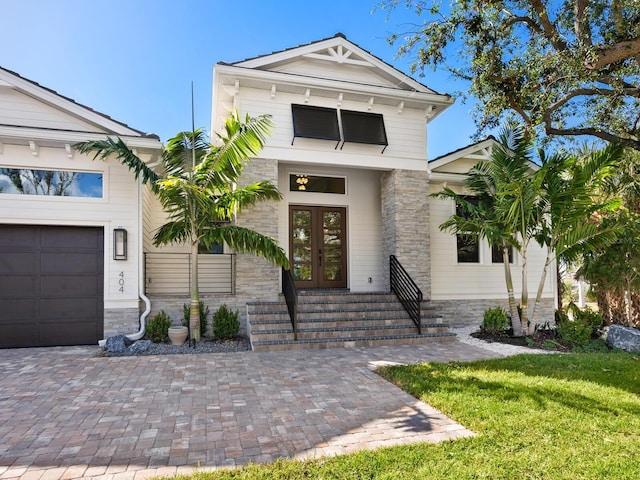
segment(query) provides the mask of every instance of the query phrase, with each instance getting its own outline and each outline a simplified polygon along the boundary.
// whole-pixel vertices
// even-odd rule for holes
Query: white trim
[[[265,89],[270,90],[273,84],[299,87],[303,92],[312,86],[314,90],[326,90],[357,94],[360,98],[363,95],[394,99],[396,105],[402,100],[408,103],[430,104],[447,107],[454,103],[454,99],[448,95],[435,93],[431,91],[419,90],[413,91],[367,84],[351,83],[338,80],[304,76],[304,75],[250,69],[245,67],[232,66],[219,64],[214,67],[215,75],[219,77],[223,75],[237,79],[256,80],[265,82]],[[438,109],[435,116],[445,109]],[[225,84],[221,83],[222,89]]]
[[[109,137],[113,137],[120,136],[130,148],[144,148],[161,150],[162,144],[159,139],[148,137],[144,137],[128,136],[116,134],[104,134],[93,132],[85,132],[54,130],[44,130],[32,127],[17,127],[0,125],[0,136],[5,144],[9,144],[11,139],[21,141],[18,143],[28,145],[28,141],[34,141],[41,140],[40,146],[48,146],[47,143],[59,146],[64,149],[65,144],[72,144],[84,141],[99,140],[103,140]]]
[[[490,138],[477,144],[473,144],[455,152],[446,155],[436,160],[429,162],[430,169],[434,170],[455,161],[463,158],[467,158],[481,160],[490,160],[490,147],[498,143],[494,139]]]

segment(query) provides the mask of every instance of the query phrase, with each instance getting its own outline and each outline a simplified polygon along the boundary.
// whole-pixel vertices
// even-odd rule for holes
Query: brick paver
[[[271,462],[280,457],[305,459],[413,442],[435,442],[474,434],[376,375],[372,370],[383,364],[480,359],[498,355],[457,341],[411,346],[304,351],[102,358],[95,357],[96,347],[69,347],[0,350],[0,479],[136,479],[247,464]]]

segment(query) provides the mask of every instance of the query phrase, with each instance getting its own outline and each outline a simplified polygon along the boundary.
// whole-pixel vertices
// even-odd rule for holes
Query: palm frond
[[[86,154],[93,154],[93,160],[97,159],[106,160],[114,155],[123,165],[128,167],[130,171],[133,171],[136,179],[142,176],[143,183],[148,184],[155,192],[157,189],[156,183],[161,177],[136,155],[132,151],[120,137],[115,138],[109,137],[105,140],[80,142],[75,144],[74,148],[81,153]]]
[[[204,244],[209,245],[215,242],[224,242],[230,246],[235,252],[254,254],[262,257],[272,263],[285,268],[289,268],[289,260],[287,255],[284,251],[273,238],[263,235],[253,230],[235,225],[220,225],[209,229],[202,238]]]

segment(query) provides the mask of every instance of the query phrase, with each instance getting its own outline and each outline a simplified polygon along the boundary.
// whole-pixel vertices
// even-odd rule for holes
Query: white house
[[[488,160],[491,139],[462,149],[428,163],[427,141],[447,141],[428,137],[428,127],[454,100],[419,83],[338,34],[331,38],[237,62],[215,64],[213,75],[212,131],[220,128],[229,111],[237,108],[242,116],[270,114],[276,127],[259,157],[251,160],[243,174],[243,181],[269,180],[278,185],[284,199],[260,204],[243,211],[235,221],[277,239],[290,256],[293,280],[298,292],[297,324],[293,325],[282,294],[289,276],[259,257],[233,254],[225,245],[199,257],[200,295],[212,310],[223,303],[240,311],[243,326],[256,346],[295,344],[293,330],[297,329],[298,341],[312,346],[363,345],[447,337],[447,325],[479,323],[485,307],[506,303],[502,265],[492,262],[489,245],[480,244],[474,261],[460,261],[456,237],[437,228],[455,210],[453,204],[428,197],[445,183],[460,189],[466,171],[479,160]],[[104,305],[100,304],[100,289],[92,293],[97,314],[94,329],[97,339],[119,331],[135,334],[146,319],[150,300],[151,311],[166,310],[178,324],[188,297],[188,247],[180,245],[157,248],[151,242],[155,230],[166,218],[149,189],[139,187],[130,173],[116,162],[94,162],[73,153],[73,142],[117,134],[152,161],[161,145],[158,141],[8,72],[0,73],[0,123],[11,125],[8,132],[0,125],[0,169],[47,169],[102,175],[102,193],[94,198],[85,196],[56,198],[0,191],[0,252],[47,256],[43,253],[22,253],[12,240],[18,225],[37,237],[55,226],[93,228],[99,248],[93,255],[104,260],[93,274],[97,286],[103,285]],[[417,321],[413,303],[403,300],[416,325],[395,297],[387,293],[392,289],[390,267],[398,279],[396,259],[411,278],[399,282],[419,289]],[[127,231],[127,260],[113,260],[112,232],[121,227]],[[545,291],[543,320],[552,320],[555,289],[553,278]],[[3,339],[19,324],[0,307],[0,334]],[[19,293],[4,294],[0,287],[0,302],[21,310]],[[0,259],[0,268],[14,272],[14,285],[22,270]],[[541,267],[542,251],[532,253],[531,263]],[[41,331],[50,319],[34,316]],[[530,284],[538,280],[536,268],[530,268]],[[58,301],[70,312],[71,298]],[[45,297],[44,291],[34,291],[29,298]],[[51,323],[68,322],[60,314]],[[31,280],[44,274],[31,272]],[[394,279],[394,290],[402,286]],[[326,333],[332,340],[319,339]]]
[[[119,330],[136,331],[142,282],[140,201],[141,189],[129,171],[116,161],[94,161],[74,151],[73,145],[80,141],[119,135],[143,157],[153,161],[162,147],[157,136],[142,133],[5,69],[0,68],[0,347],[94,344],[108,334]],[[126,235],[126,243],[119,243],[120,249],[126,245],[126,251],[116,251],[114,235]]]
[[[454,205],[428,197],[444,183],[462,185],[465,172],[479,160],[488,160],[491,141],[469,146],[430,163],[427,159],[428,125],[453,103],[453,99],[417,82],[340,35],[285,50],[232,63],[214,65],[212,130],[219,130],[229,112],[237,108],[241,115],[271,114],[276,127],[260,157],[252,160],[243,175],[247,183],[265,178],[277,184],[283,196],[282,201],[262,204],[242,212],[236,222],[274,237],[289,253],[295,285],[304,292],[303,301],[324,305],[325,310],[340,310],[343,318],[350,318],[348,302],[357,302],[360,316],[365,316],[362,295],[390,291],[389,257],[394,254],[422,292],[427,316],[449,324],[479,324],[485,307],[507,304],[502,265],[492,262],[490,246],[482,244],[477,262],[463,262],[458,259],[456,237],[439,231],[439,225],[454,212]],[[248,329],[255,334],[263,320],[257,311],[273,309],[271,303],[282,303],[281,270],[256,257],[240,255],[224,262],[232,264],[233,276],[228,288],[205,296],[212,307],[225,302],[249,317]],[[181,314],[174,298],[149,292],[155,307]],[[552,320],[555,288],[552,278],[545,291],[543,320]],[[291,340],[291,325],[275,322],[267,328],[280,334],[273,342]],[[536,284],[542,264],[531,268],[529,284]],[[342,306],[333,304],[338,291],[349,292],[353,297],[343,297]],[[316,336],[320,328],[309,320],[304,327]],[[531,263],[543,261],[542,250],[534,251]],[[151,208],[151,218],[162,219],[158,205]],[[319,317],[312,306],[304,305],[308,317]],[[147,285],[161,281],[156,277],[147,280]],[[348,329],[349,322],[331,327]],[[514,274],[520,263],[514,258]],[[162,253],[156,249],[159,264]]]

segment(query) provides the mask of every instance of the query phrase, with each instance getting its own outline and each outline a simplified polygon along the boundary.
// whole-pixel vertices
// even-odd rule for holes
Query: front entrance
[[[290,260],[295,284],[297,288],[347,288],[346,215],[346,209],[342,207],[290,205],[289,209],[290,253]]]

